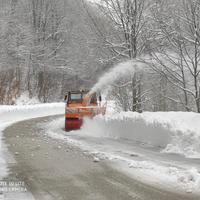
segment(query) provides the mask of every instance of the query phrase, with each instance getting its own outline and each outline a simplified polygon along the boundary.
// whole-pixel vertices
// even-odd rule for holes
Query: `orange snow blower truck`
[[[97,93],[91,93],[88,91],[82,90],[84,91],[70,91],[65,97],[66,104],[65,111],[65,130],[67,131],[80,129],[82,125],[84,117],[85,118],[92,118],[97,115],[100,114],[104,115],[106,111],[106,104],[102,105],[102,103],[101,94],[97,95]]]

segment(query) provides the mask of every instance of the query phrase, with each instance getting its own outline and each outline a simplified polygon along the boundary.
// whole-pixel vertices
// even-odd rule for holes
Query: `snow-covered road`
[[[84,151],[77,147],[73,144],[66,140],[51,139],[44,128],[40,124],[46,124],[55,117],[45,117],[21,122],[8,127],[5,131],[5,141],[10,152],[15,155],[16,163],[8,163],[10,172],[8,177],[4,180],[19,180],[24,181],[26,186],[35,199],[44,200],[53,200],[57,199],[62,200],[70,199],[85,200],[116,200],[116,199],[131,200],[199,200],[199,196],[188,193],[182,194],[172,191],[167,191],[160,188],[151,186],[135,179],[117,170],[110,165],[112,161],[106,160],[108,159],[99,160],[96,154],[94,155]],[[9,194],[5,194],[6,199],[10,200],[11,199]],[[18,197],[15,192],[15,198]],[[87,141],[90,143],[93,141]],[[26,200],[29,198],[23,198]]]
[[[98,117],[93,120],[87,120],[80,131],[74,131],[66,133],[63,129],[64,119],[60,118],[49,123],[40,126],[46,127],[46,131],[51,137],[67,141],[81,148],[90,153],[96,158],[111,161],[114,167],[132,176],[136,179],[141,180],[154,186],[181,192],[194,193],[200,193],[200,169],[199,148],[193,143],[189,146],[190,141],[187,141],[191,133],[180,132],[174,121],[170,124],[169,117],[165,119],[165,124],[163,121],[164,119],[159,118],[159,123],[155,123],[145,122],[144,118],[134,116],[119,119],[115,114],[115,116],[111,116],[105,120],[105,117]],[[180,135],[179,142],[182,146],[179,146],[180,149],[175,152],[174,147],[171,143],[175,138],[178,140],[176,134]],[[170,144],[172,149],[169,151]],[[153,120],[152,115],[150,120]],[[178,149],[178,141],[177,142],[177,147]],[[195,141],[196,144],[199,141]],[[185,150],[183,146],[185,144]],[[198,134],[194,135],[197,137]],[[173,114],[171,114],[172,119]]]
[[[130,176],[135,179],[162,189],[191,196],[195,194],[200,195],[200,129],[198,125],[200,118],[199,114],[178,112],[158,113],[145,113],[141,114],[129,112],[123,113],[117,113],[113,112],[108,112],[106,116],[98,116],[92,120],[85,120],[84,125],[81,130],[77,131],[67,132],[63,131],[64,125],[64,116],[52,119],[52,121],[38,121],[34,126],[41,128],[44,136],[51,137],[58,140],[58,144],[63,142],[81,148],[84,153],[91,155],[95,161],[106,162],[114,168]],[[50,104],[30,106],[0,106],[0,139],[2,138],[2,131],[7,127],[16,122],[29,119],[52,115],[62,114],[64,110],[64,104]],[[5,154],[7,150],[1,139],[0,151],[0,175],[1,179],[7,175],[7,166]]]
[[[3,137],[3,131],[8,127],[11,125],[20,121],[46,116],[60,114],[64,114],[64,108],[65,104],[63,103],[52,103],[48,104],[29,105],[25,106],[8,106],[0,105],[0,190],[3,183],[4,184],[3,180],[8,174],[8,163],[7,165],[8,157],[9,153],[8,155],[7,147],[4,143],[2,139]],[[18,192],[18,199],[32,199],[31,194],[27,193],[23,193],[19,194]],[[9,196],[9,200],[11,200],[15,199],[15,194]],[[4,198],[3,197],[2,195],[3,195],[1,191],[0,192],[0,199]]]

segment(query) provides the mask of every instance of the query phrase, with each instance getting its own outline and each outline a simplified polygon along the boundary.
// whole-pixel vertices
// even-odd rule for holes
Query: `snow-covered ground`
[[[147,112],[141,114],[130,112],[115,113],[111,112],[104,116],[98,116],[93,120],[85,120],[84,125],[80,131],[73,131],[67,133],[63,131],[64,119],[62,118],[53,121],[45,125],[47,131],[50,136],[58,139],[62,139],[74,144],[82,148],[86,151],[94,155],[94,159],[107,159],[112,161],[113,166],[139,179],[157,186],[162,186],[166,189],[173,189],[187,192],[200,193],[200,147],[199,143],[200,135],[200,129],[198,125],[200,120],[200,115],[195,113],[173,112],[168,112],[164,113],[160,112],[155,113]]]
[[[110,160],[114,167],[134,176],[134,177],[149,183],[165,187],[165,189],[175,189],[181,191],[200,193],[200,147],[199,143],[200,135],[200,129],[198,125],[200,120],[200,115],[195,113],[173,112],[168,112],[164,113],[160,112],[155,113],[147,112],[141,114],[130,112],[124,112],[116,113],[112,107],[105,116],[98,116],[92,120],[85,120],[84,124],[81,130],[77,131],[67,132],[63,132],[64,122],[64,116],[46,124],[42,124],[48,134],[52,137],[67,141],[82,148],[87,153],[91,153],[96,161],[103,159]],[[1,144],[0,149],[0,178],[6,175],[7,171],[4,155],[4,147],[2,144],[2,131],[8,126],[16,122],[28,119],[64,113],[64,103],[55,103],[53,104],[44,104],[21,106],[0,106],[0,140]]]
[[[29,105],[40,104],[40,102],[38,98],[34,97],[30,98],[28,92],[23,92],[25,93],[22,93],[18,99],[17,98],[15,104],[18,105]]]
[[[4,151],[6,151],[5,147],[2,143],[2,132],[5,128],[14,123],[24,120],[34,118],[46,116],[60,114],[64,114],[64,103],[51,103],[49,104],[39,104],[35,105],[17,106],[0,106],[0,179],[2,179],[7,174],[6,161],[4,155]]]

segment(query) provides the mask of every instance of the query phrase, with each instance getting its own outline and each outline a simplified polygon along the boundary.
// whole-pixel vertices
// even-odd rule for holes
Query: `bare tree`
[[[106,21],[107,27],[101,25],[96,18],[89,13],[89,16],[98,34],[103,40],[106,47],[110,52],[110,57],[105,61],[117,62],[126,59],[133,59],[145,52],[147,49],[148,44],[145,35],[146,37],[147,32],[146,28],[147,22],[146,15],[148,6],[147,1],[143,0],[101,0],[98,6],[101,14],[106,18],[107,22]],[[142,103],[141,94],[141,74],[136,74],[132,76],[131,81],[127,79],[127,84],[125,84],[124,91],[126,91],[126,87],[131,87],[132,93],[132,103],[131,110],[141,112],[142,108],[141,103]],[[122,86],[119,85],[118,90],[121,91]],[[130,96],[130,92],[129,91],[127,95]]]
[[[154,69],[158,72],[164,75],[169,82],[179,90],[183,94],[177,93],[177,99],[173,101],[183,105],[186,110],[188,111],[193,109],[193,104],[190,104],[191,99],[193,99],[196,105],[196,111],[200,113],[200,101],[199,78],[199,68],[200,54],[199,49],[200,23],[199,25],[200,17],[200,5],[199,1],[188,1],[182,0],[178,5],[174,6],[174,9],[172,13],[170,13],[170,27],[169,22],[164,20],[163,13],[153,12],[157,14],[156,19],[160,32],[161,38],[165,40],[166,48],[157,48],[157,52],[153,55],[155,59],[159,65],[154,65]]]

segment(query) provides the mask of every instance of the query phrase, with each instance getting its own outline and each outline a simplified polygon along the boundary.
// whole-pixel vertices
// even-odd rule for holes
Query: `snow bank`
[[[149,144],[163,147],[167,145],[170,141],[170,134],[169,130],[164,128],[159,122],[155,121],[151,123],[147,123],[143,117],[138,115],[138,116],[133,113],[121,113],[114,115],[100,116],[96,117],[91,123],[91,120],[85,120],[85,122],[82,128],[81,133],[84,135],[88,135],[92,137],[105,137],[118,139],[119,138],[127,139],[131,140],[138,141]]]
[[[147,183],[154,185],[158,187],[170,190],[174,189],[176,192],[179,191],[184,191],[188,193],[194,193],[199,194],[200,190],[200,174],[197,168],[193,167],[183,168],[183,167],[167,164],[169,165],[163,165],[163,163],[158,163],[146,160],[142,161],[133,160],[128,162],[128,168],[123,162],[119,163],[121,164],[115,165],[117,169],[119,169],[123,171],[129,175],[131,174],[139,180],[141,181],[142,180]]]
[[[121,112],[114,114],[109,114],[105,116],[97,116],[91,123],[90,120],[86,120],[82,129],[82,133],[85,135],[89,135],[93,137],[102,137],[121,138],[138,141],[149,144],[154,146],[158,146],[163,148],[163,153],[175,153],[182,154],[187,157],[194,158],[200,158],[200,128],[199,124],[200,120],[200,115],[196,113],[176,112],[154,112],[145,112],[141,114],[132,112]]]
[[[0,120],[1,124],[4,123],[13,123],[19,121],[25,120],[27,119],[40,117],[53,115],[60,114],[64,114],[64,111],[65,103],[48,103],[46,104],[29,105],[19,106],[0,106]]]
[[[110,113],[105,116],[99,116],[95,117],[92,121],[88,119],[84,122],[83,126],[80,131],[76,132],[84,136],[97,137],[104,137],[118,139],[116,138],[121,138],[129,140],[139,141],[139,142],[162,148],[162,153],[172,153],[181,154],[189,158],[200,158],[200,128],[199,124],[200,120],[200,115],[196,113],[176,112],[155,112],[157,113],[149,112],[145,112],[141,114],[132,112],[122,112],[114,114]]]
[[[116,139],[119,138],[136,141],[150,145],[159,147],[162,149],[162,153],[172,153],[181,154],[189,158],[200,158],[200,128],[199,124],[200,120],[200,116],[198,113],[174,112],[145,112],[141,114],[132,112],[111,113],[104,116],[99,116],[95,117],[92,121],[89,119],[85,120],[82,128],[77,133],[84,136],[97,137],[112,138]]]
[[[105,116],[98,116],[91,120],[85,120],[84,124],[81,130],[77,131],[67,132],[63,131],[64,125],[64,118],[60,118],[51,122],[42,125],[50,137],[63,140],[79,147],[93,155],[96,158],[110,160],[114,167],[128,174],[141,181],[166,189],[197,193],[200,193],[200,176],[199,165],[195,163],[194,164],[192,159],[181,158],[183,156],[163,154],[163,152],[169,151],[175,153],[181,153],[190,157],[199,155],[199,150],[196,145],[200,141],[190,140],[191,132],[195,138],[199,138],[199,133],[198,122],[200,118],[199,114],[179,112],[178,113],[172,112],[164,113],[160,112],[154,113],[146,112],[141,114],[130,112],[119,112],[121,113],[109,114]],[[178,150],[174,148],[176,144]],[[193,149],[193,151],[188,151],[188,149]]]
[[[24,120],[34,118],[52,115],[60,114],[64,114],[64,108],[65,104],[63,103],[52,103],[48,104],[29,105],[25,106],[0,106],[0,179],[5,176],[6,176],[7,172],[6,163],[4,155],[5,148],[3,144],[2,143],[2,132],[5,128],[13,123]]]

